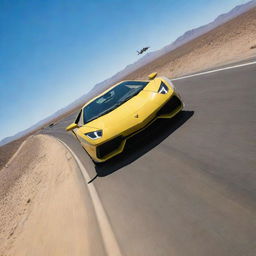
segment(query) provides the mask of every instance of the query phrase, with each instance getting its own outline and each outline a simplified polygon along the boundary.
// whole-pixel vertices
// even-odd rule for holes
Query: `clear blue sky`
[[[239,4],[247,2],[247,0],[165,0],[128,0],[75,0],[69,1],[33,0],[0,0],[0,121],[0,140],[27,128],[61,108],[87,92],[91,89],[93,85],[109,77],[129,64],[137,60],[136,50],[148,45],[154,51],[170,43],[186,31],[211,21],[218,15],[229,10]]]

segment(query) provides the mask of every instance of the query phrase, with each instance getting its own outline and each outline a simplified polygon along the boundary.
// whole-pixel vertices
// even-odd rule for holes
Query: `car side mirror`
[[[157,72],[153,72],[155,73],[151,73],[148,77],[151,81],[152,80],[157,76]]]
[[[74,129],[79,127],[78,124],[74,123],[70,124],[70,125],[66,127],[66,131],[70,131]]]

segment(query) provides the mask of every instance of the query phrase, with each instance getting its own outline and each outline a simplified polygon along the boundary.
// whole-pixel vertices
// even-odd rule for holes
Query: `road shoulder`
[[[27,139],[15,156],[9,163],[8,167],[3,168],[0,173],[0,242],[0,255],[35,255],[58,255],[90,255],[97,251],[98,255],[104,255],[104,251],[100,241],[97,245],[97,249],[91,242],[92,238],[101,241],[95,218],[89,195],[77,165],[67,149],[55,139],[49,136],[43,135],[37,135]]]

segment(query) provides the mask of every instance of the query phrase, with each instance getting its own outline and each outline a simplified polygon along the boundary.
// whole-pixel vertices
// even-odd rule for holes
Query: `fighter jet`
[[[145,47],[143,48],[139,51],[137,51],[138,55],[139,55],[148,50],[150,47]]]

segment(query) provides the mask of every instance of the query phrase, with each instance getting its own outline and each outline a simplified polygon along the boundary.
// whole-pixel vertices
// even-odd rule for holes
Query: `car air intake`
[[[121,136],[119,136],[115,138],[97,147],[96,152],[98,158],[104,158],[105,156],[118,149],[122,142],[124,138]]]
[[[170,114],[171,113],[178,108],[181,107],[182,104],[180,100],[177,96],[174,95],[167,103],[163,106],[162,107],[157,113],[157,116]]]

